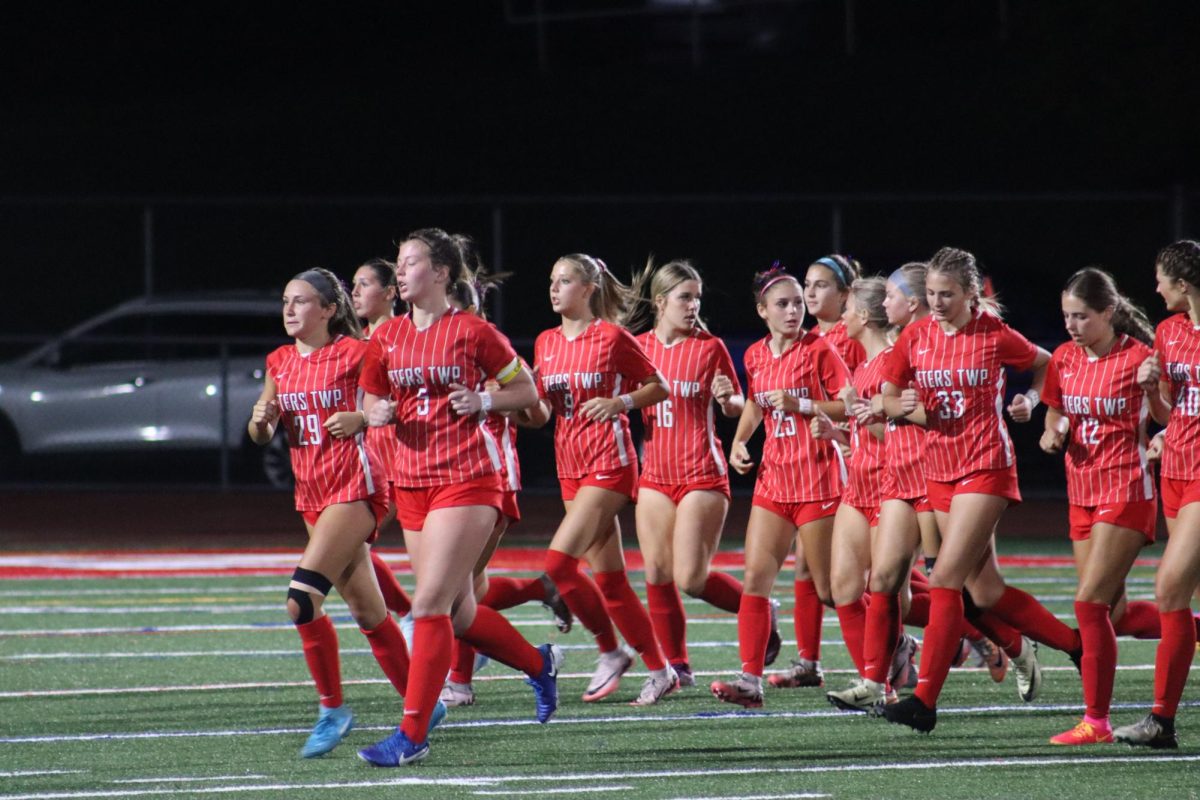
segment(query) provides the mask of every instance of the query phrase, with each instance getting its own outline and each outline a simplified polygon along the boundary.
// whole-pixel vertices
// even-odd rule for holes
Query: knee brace
[[[323,575],[318,572],[297,567],[294,571],[286,597],[297,604],[299,612],[295,621],[297,625],[305,624],[311,622],[314,617],[314,608],[311,595],[316,594],[323,598],[327,595],[332,587],[332,582]]]

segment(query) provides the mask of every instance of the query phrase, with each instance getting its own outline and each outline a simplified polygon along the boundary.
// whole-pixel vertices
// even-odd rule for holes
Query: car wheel
[[[261,459],[263,473],[268,484],[275,488],[284,489],[290,489],[294,487],[294,479],[286,433],[281,426],[268,444],[262,447]]]

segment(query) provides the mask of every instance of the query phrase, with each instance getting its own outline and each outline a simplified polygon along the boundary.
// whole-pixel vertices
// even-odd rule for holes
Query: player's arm
[[[362,403],[362,413],[368,427],[380,427],[390,424],[394,421],[394,415],[398,404],[385,397],[365,391]]]
[[[277,397],[278,390],[272,376],[268,372],[264,377],[263,390],[253,407],[247,427],[249,438],[257,445],[265,445],[273,438],[280,415]]]
[[[1031,419],[1034,408],[1039,404],[1051,357],[1050,353],[1043,348],[1037,347],[1037,352],[1031,367],[1034,373],[1031,388],[1024,393],[1017,393],[1007,408],[1008,413],[1014,422],[1022,423],[1027,422]]]
[[[529,372],[522,367],[519,358],[513,358],[511,362],[499,371],[494,378],[499,387],[495,392],[483,391],[475,391],[461,384],[450,384],[451,391],[448,397],[451,405],[455,412],[463,416],[468,416],[482,413],[519,411],[527,408],[538,401],[537,391]]]
[[[656,404],[669,397],[669,390],[664,379],[659,373],[655,372],[642,381],[638,388],[632,392],[615,397],[597,397],[589,399],[579,407],[580,413],[586,418],[593,421],[612,420],[620,414],[630,412]]]
[[[744,407],[730,447],[729,462],[730,466],[740,474],[747,474],[754,465],[749,453],[747,444],[763,420],[763,412],[757,403],[747,403]]]
[[[1147,396],[1150,416],[1158,425],[1167,425],[1172,407],[1170,383],[1165,380],[1160,359],[1156,351],[1140,364],[1136,376],[1137,381]]]
[[[746,400],[739,390],[737,383],[728,376],[719,371],[714,375],[711,385],[711,392],[723,415],[729,418],[738,417],[742,413]]]

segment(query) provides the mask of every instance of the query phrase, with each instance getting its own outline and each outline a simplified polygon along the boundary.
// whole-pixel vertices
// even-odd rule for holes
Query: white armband
[[[1031,388],[1025,394],[1031,408],[1036,408],[1040,402],[1041,396],[1039,391]]]
[[[486,414],[491,412],[493,407],[493,397],[489,392],[485,391],[479,393],[481,405],[481,412]]]
[[[798,398],[798,410],[800,414],[807,415],[813,415],[814,407],[813,401],[809,398]]]
[[[623,394],[618,397],[622,402],[626,411],[629,412],[634,410],[634,401],[631,394]]]

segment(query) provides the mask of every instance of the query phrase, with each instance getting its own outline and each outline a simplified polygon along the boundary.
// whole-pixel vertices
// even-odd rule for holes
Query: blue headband
[[[897,269],[889,276],[888,280],[892,282],[906,297],[913,297],[913,292],[906,278],[901,269]]]
[[[832,270],[842,287],[848,288],[850,284],[844,268],[837,260],[828,256],[817,259],[814,263],[826,266]]]

